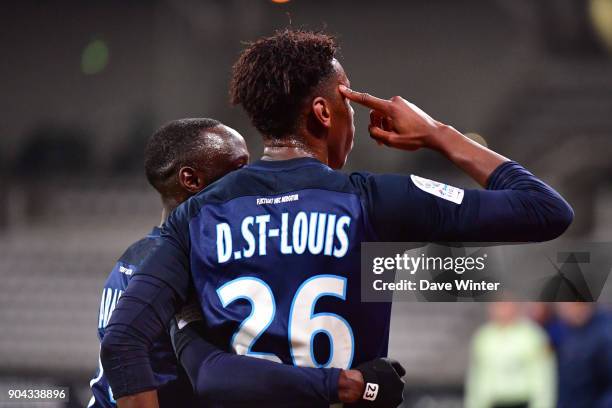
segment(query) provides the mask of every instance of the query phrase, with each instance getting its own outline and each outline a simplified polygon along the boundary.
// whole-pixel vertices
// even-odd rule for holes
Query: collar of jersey
[[[161,229],[159,226],[155,226],[149,234],[149,237],[157,237],[161,235]]]
[[[325,164],[314,158],[308,157],[304,157],[300,158],[296,158],[287,160],[259,160],[248,165],[245,167],[250,169],[265,170],[277,171],[282,170],[289,170],[305,166],[312,165],[324,166],[327,167]]]

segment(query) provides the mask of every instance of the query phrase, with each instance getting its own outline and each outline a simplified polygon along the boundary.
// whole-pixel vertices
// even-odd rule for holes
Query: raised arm
[[[489,179],[494,170],[509,159],[469,139],[452,127],[435,120],[415,105],[398,96],[385,100],[370,95],[366,93],[356,92],[340,84],[340,92],[347,98],[372,109],[369,128],[370,134],[375,140],[382,144],[399,149],[412,151],[421,148],[429,148],[440,152],[482,186],[486,187]]]
[[[371,200],[371,221],[381,240],[394,241],[429,241],[514,242],[543,241],[556,238],[566,230],[573,220],[573,209],[556,191],[518,164],[472,141],[454,129],[433,119],[417,107],[400,97],[384,100],[340,86],[340,92],[346,97],[372,109],[369,130],[372,137],[381,144],[405,150],[429,148],[440,152],[488,190],[463,190],[416,176],[374,175],[353,175],[356,184],[363,186]]]

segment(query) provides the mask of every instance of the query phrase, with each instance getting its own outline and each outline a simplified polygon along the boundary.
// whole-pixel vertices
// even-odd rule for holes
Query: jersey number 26
[[[354,339],[351,327],[346,320],[337,314],[324,312],[314,313],[315,306],[320,297],[333,296],[346,301],[346,278],[340,276],[323,274],[311,277],[302,283],[295,293],[290,309],[288,327],[288,337],[291,355],[294,365],[316,367],[333,367],[345,369],[350,368],[354,353]],[[273,321],[276,314],[276,304],[271,288],[261,279],[254,277],[241,277],[226,283],[216,290],[224,308],[239,299],[244,299],[251,303],[251,313],[244,320],[232,338],[231,345],[237,354],[267,359],[272,361],[281,362],[278,356],[271,353],[255,352],[251,350],[252,346]],[[319,333],[325,334],[330,342],[330,351],[328,361],[324,362],[316,361],[313,349],[314,338]]]

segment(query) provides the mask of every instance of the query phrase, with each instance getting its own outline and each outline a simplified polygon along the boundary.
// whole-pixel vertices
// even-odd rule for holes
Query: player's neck
[[[328,163],[328,153],[326,144],[322,143],[318,139],[298,137],[287,137],[289,138],[277,139],[269,138],[264,141],[264,151],[261,160],[277,161],[308,157],[314,158],[326,164]],[[309,140],[308,144],[302,140]]]
[[[162,197],[162,209],[161,220],[159,225],[160,227],[164,224],[168,217],[176,207],[180,204],[177,200],[171,199],[163,199]]]
[[[167,219],[171,211],[168,211],[164,206],[162,209],[161,219],[160,222],[158,226],[161,227]]]

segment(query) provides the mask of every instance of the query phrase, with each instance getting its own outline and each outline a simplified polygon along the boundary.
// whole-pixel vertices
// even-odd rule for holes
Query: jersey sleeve
[[[188,221],[181,205],[170,217],[164,226],[159,244],[149,254],[138,272],[131,279],[126,290],[119,300],[107,326],[101,345],[100,359],[106,376],[116,399],[149,390],[156,389],[158,385],[151,366],[150,353],[154,341],[167,331],[170,320],[184,303],[190,287]]]
[[[188,207],[186,203],[173,211],[164,224],[161,231],[161,237],[158,241],[158,244],[146,258],[135,275],[145,275],[152,276],[162,281],[174,289],[178,296],[184,301],[191,287],[190,258],[190,249],[189,226]]]
[[[131,280],[125,292],[118,302],[107,326],[105,335],[101,343],[100,360],[115,399],[149,390],[156,389],[159,385],[156,380],[150,361],[150,351],[155,340],[165,333],[171,318],[182,305],[180,298],[174,290],[164,282],[152,276],[144,275],[135,275]]]
[[[379,241],[434,242],[534,242],[554,239],[565,231],[573,219],[573,210],[559,194],[516,162],[504,162],[492,173],[488,181],[486,190],[474,189],[460,189],[415,176],[355,174],[351,175],[352,182],[361,190],[371,225]]]
[[[336,368],[316,368],[292,366],[246,356],[237,355],[220,350],[206,341],[202,336],[194,335],[179,353],[181,363],[187,372],[199,401],[211,406],[235,407],[254,406],[304,408],[325,407],[338,402],[338,378],[341,370]]]
[[[128,279],[122,276],[120,268],[124,267],[122,261],[117,261],[105,283],[102,292],[98,315],[97,333],[100,343],[104,336],[104,332],[109,319],[119,298],[127,286]],[[100,362],[95,376],[90,381],[90,386],[92,393],[92,397],[87,408],[96,408],[110,406],[112,405],[110,401],[112,397],[109,391],[109,387],[102,368]]]

